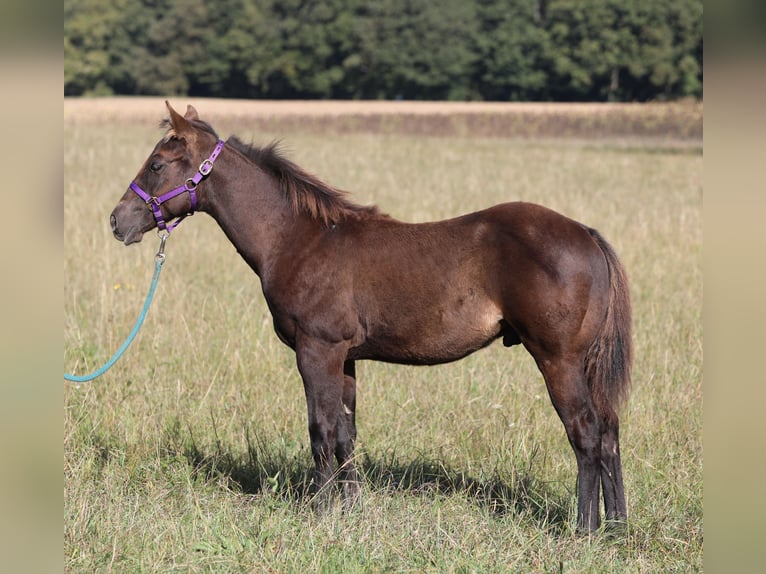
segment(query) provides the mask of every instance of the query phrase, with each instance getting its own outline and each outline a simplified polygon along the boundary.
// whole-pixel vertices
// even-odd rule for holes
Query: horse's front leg
[[[303,335],[296,338],[296,352],[298,369],[303,380],[307,403],[309,432],[313,457],[315,464],[315,508],[321,513],[329,507],[331,496],[330,488],[333,476],[333,457],[338,451],[339,447],[347,442],[348,438],[344,432],[347,416],[344,411],[343,400],[345,379],[344,366],[348,348],[345,343],[329,343],[318,338]]]
[[[336,448],[335,452],[339,467],[339,476],[342,487],[344,510],[349,510],[357,503],[359,496],[359,481],[354,461],[354,449],[356,438],[355,412],[356,408],[356,382],[355,363],[347,360],[344,366],[344,383],[342,397],[342,416],[338,418]]]

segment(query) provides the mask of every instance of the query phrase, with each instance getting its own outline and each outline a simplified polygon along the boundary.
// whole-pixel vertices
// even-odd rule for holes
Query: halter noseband
[[[199,183],[212,172],[213,165],[225,145],[224,140],[219,140],[210,156],[201,163],[196,173],[185,181],[184,184],[160,196],[155,197],[148,194],[134,181],[130,184],[129,188],[144,201],[151,210],[157,223],[158,229],[169,233],[185,218],[195,212],[197,202],[196,189]],[[179,217],[168,224],[164,221],[160,207],[165,202],[185,192],[189,193],[191,205],[189,212]]]

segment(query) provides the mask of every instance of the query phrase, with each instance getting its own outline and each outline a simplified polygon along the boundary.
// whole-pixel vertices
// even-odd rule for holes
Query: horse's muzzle
[[[124,221],[119,221],[116,212],[119,210],[115,209],[110,216],[110,225],[114,236],[117,240],[122,241],[125,245],[129,245],[133,243],[140,242],[145,231],[139,223],[130,224],[125,230]]]

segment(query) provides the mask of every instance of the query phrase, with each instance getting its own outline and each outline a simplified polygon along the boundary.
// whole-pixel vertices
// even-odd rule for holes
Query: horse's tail
[[[609,272],[609,300],[606,315],[600,332],[587,351],[585,362],[585,373],[595,406],[602,417],[609,418],[615,416],[621,404],[627,397],[631,383],[632,345],[631,328],[632,314],[629,287],[625,271],[612,247],[596,230],[589,229],[589,232],[604,254]]]

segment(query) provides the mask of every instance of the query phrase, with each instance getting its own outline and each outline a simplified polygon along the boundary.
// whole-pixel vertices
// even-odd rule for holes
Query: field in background
[[[205,117],[216,126],[222,121],[267,131],[292,132],[352,133],[356,132],[419,135],[487,137],[594,139],[641,139],[646,143],[686,147],[701,146],[703,103],[693,101],[655,104],[582,103],[576,104],[538,103],[381,101],[280,101],[199,99],[171,97],[171,104],[182,112],[189,103],[205,111]],[[104,121],[156,121],[158,98],[95,98],[67,100],[65,107],[65,121],[91,121],[95,118]]]
[[[573,534],[576,472],[573,455],[532,360],[521,348],[490,347],[454,365],[418,368],[369,363],[359,364],[358,457],[365,480],[363,507],[348,516],[313,517],[304,494],[311,468],[303,391],[291,352],[276,340],[257,280],[209,217],[199,215],[185,222],[168,241],[168,258],[152,311],[134,346],[108,374],[91,385],[65,386],[64,551],[67,571],[318,572],[559,572],[685,572],[702,570],[702,205],[701,104],[640,106],[207,101],[189,100],[224,138],[233,132],[258,144],[281,138],[298,164],[398,218],[413,221],[440,219],[517,198],[542,203],[599,229],[612,242],[626,265],[632,284],[636,356],[633,393],[623,414],[621,431],[630,524],[625,535],[587,539]],[[65,152],[65,370],[81,373],[101,364],[122,341],[139,311],[152,271],[157,239],[149,233],[140,245],[126,248],[110,236],[108,214],[162,133],[155,126],[166,113],[161,99],[64,100]],[[188,100],[177,98],[171,101],[182,112]]]

